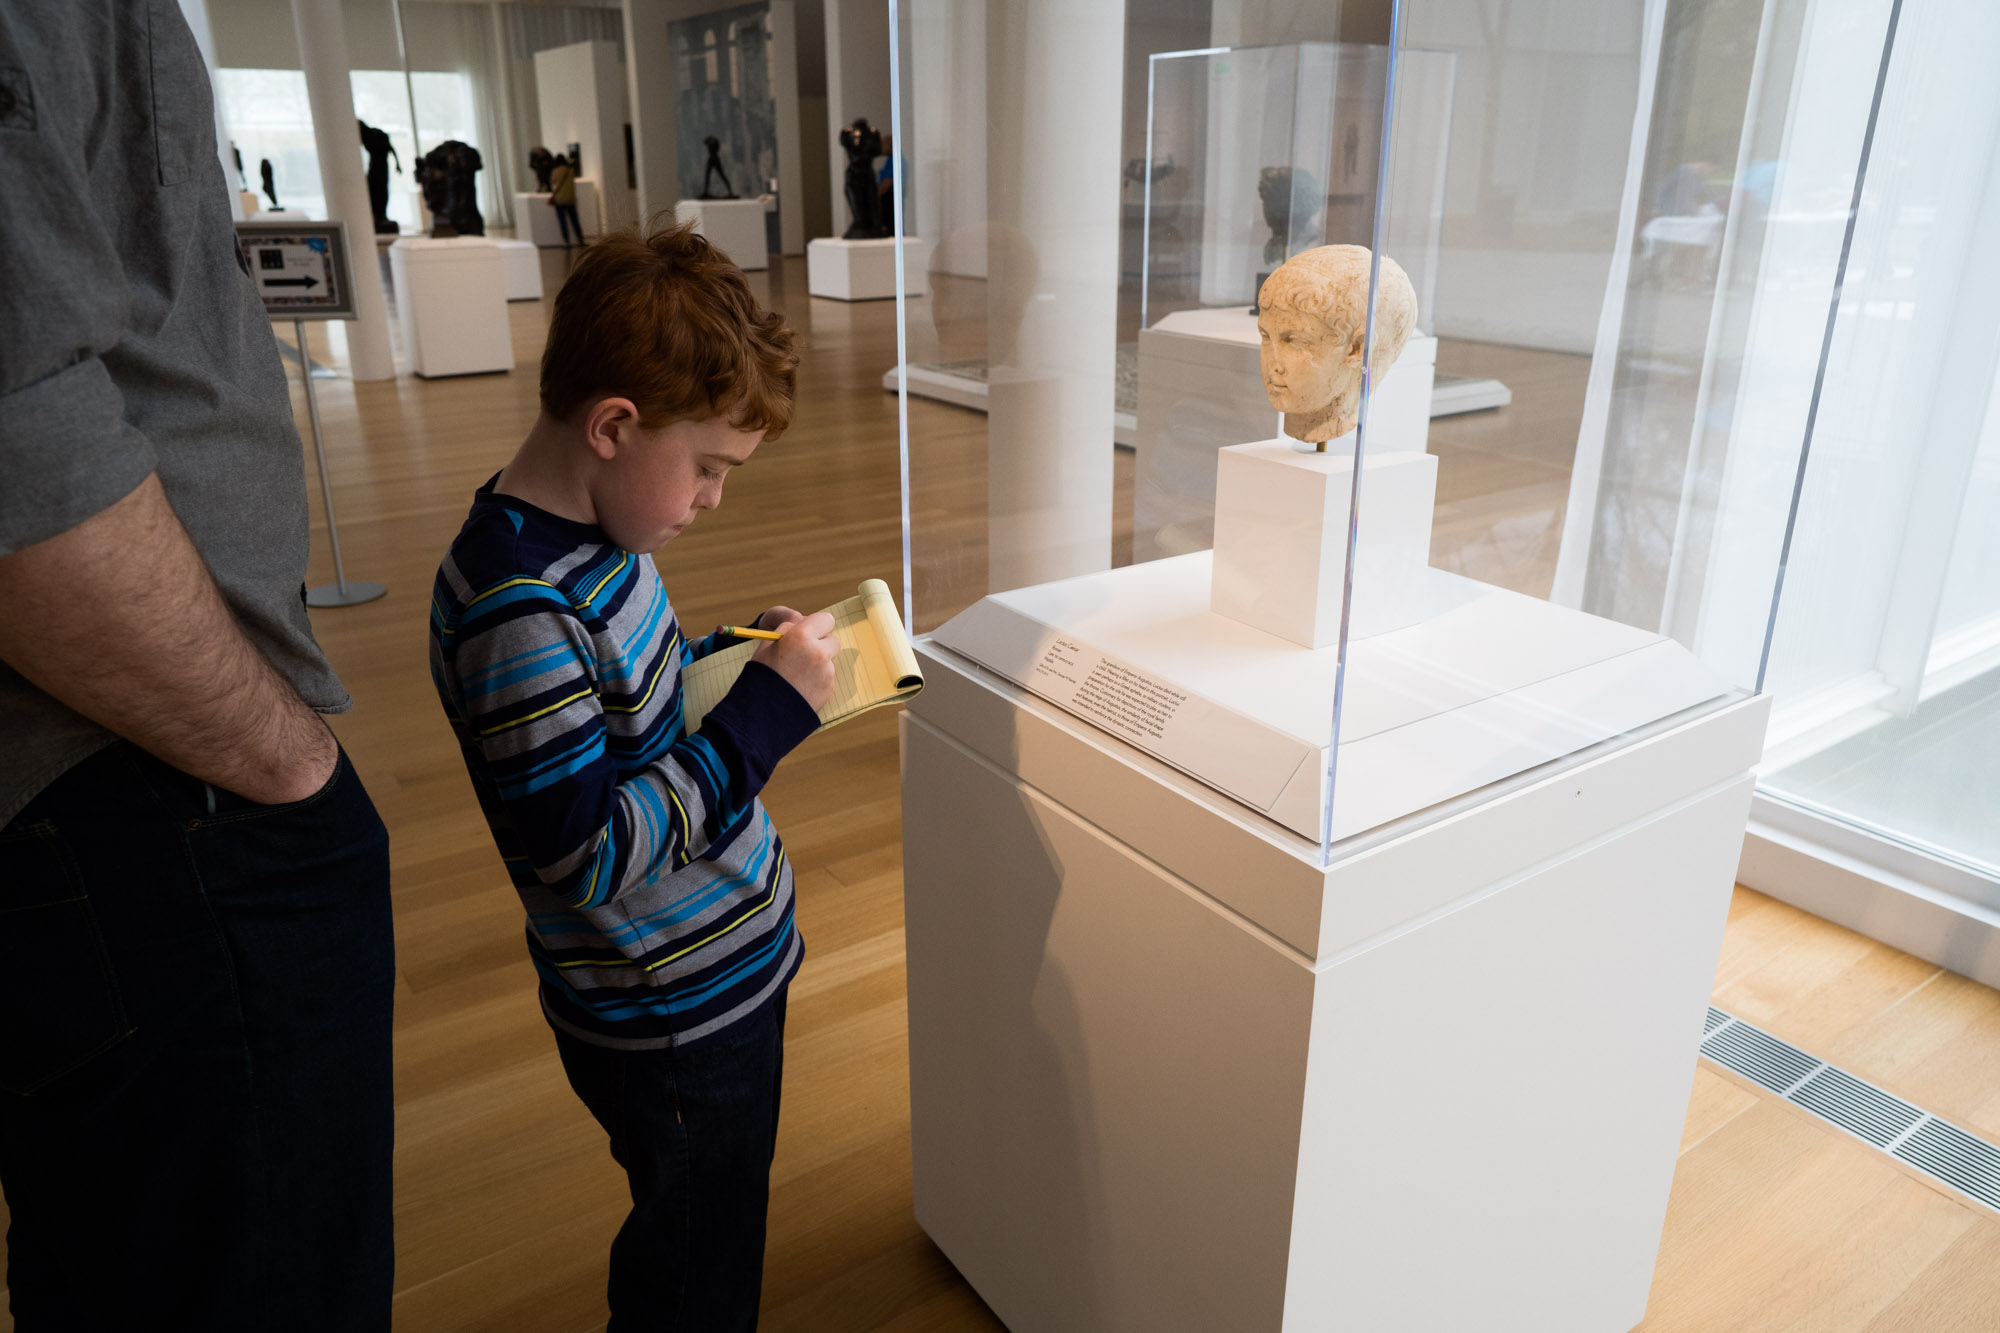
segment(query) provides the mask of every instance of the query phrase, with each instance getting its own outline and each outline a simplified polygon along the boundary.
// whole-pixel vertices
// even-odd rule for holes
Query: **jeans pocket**
[[[118,1043],[131,1031],[96,917],[76,866],[53,826],[43,821],[0,834],[0,1091],[30,1096]]]
[[[249,821],[306,810],[321,804],[339,788],[350,767],[345,750],[339,750],[333,770],[319,788],[310,795],[295,801],[272,804],[261,804],[222,789],[208,788],[210,811],[186,823],[188,830]]]

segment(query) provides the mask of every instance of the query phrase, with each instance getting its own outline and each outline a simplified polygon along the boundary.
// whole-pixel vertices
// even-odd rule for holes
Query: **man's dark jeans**
[[[328,785],[304,802],[267,808],[216,790],[121,742],[73,767],[0,831],[0,1173],[12,1214],[8,1282],[19,1333],[119,1330],[387,1330],[393,1266],[390,1201],[392,1136],[390,1021],[394,979],[386,832],[345,754]]]
[[[715,1038],[688,1048],[629,1052],[606,1049],[557,1033],[559,1051],[571,1085],[610,1137],[613,1156],[627,1172],[633,1207],[611,1246],[608,1333],[742,1333],[758,1325],[770,1167],[775,1145],[782,1077],[785,994],[774,1003]]]

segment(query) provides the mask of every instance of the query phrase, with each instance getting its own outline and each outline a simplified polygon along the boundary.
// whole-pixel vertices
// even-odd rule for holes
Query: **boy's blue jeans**
[[[8,1288],[19,1333],[146,1329],[386,1331],[393,1270],[390,1195],[392,1133],[390,1022],[394,975],[386,833],[346,755],[323,790],[295,805],[258,806],[205,785],[121,741],[72,767],[0,830],[0,1172],[10,1209]]]
[[[785,993],[774,1003],[707,1042],[688,1048],[629,1052],[596,1047],[557,1031],[558,1048],[571,1085],[610,1137],[613,1156],[627,1173],[633,1206],[611,1246],[608,1333],[739,1333],[756,1329],[761,1288],[770,1166],[774,1152],[782,1078]]]

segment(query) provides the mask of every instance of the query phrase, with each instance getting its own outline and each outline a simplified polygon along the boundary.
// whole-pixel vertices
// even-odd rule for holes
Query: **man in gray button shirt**
[[[308,535],[301,450],[277,347],[234,240],[206,70],[175,0],[10,0],[0,11],[0,622],[0,1175],[12,1213],[8,1288],[18,1329],[387,1329],[392,1263],[389,1204],[391,943],[386,832],[321,716],[350,702],[314,641],[301,598]]]

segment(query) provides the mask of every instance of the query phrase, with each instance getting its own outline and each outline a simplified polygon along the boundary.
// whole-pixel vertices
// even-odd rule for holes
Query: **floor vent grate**
[[[1885,1152],[1982,1206],[2000,1213],[2000,1149],[1719,1009],[1709,1007],[1699,1054],[1771,1091],[1868,1144]]]

